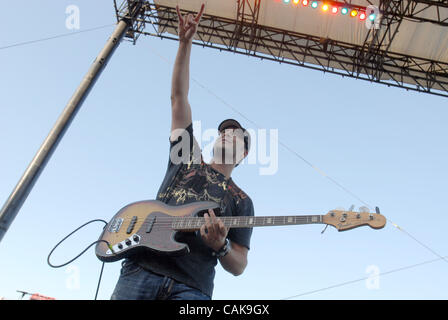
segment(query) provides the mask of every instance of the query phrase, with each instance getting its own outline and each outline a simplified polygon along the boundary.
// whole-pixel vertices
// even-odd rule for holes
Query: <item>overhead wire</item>
[[[83,30],[72,32],[57,35],[49,37],[42,38],[34,40],[26,41],[13,44],[0,47],[0,50],[8,49],[10,48],[22,46],[37,43],[42,42],[59,38],[68,37],[79,34],[84,33],[90,32],[110,27],[116,25],[115,23],[113,24],[109,24],[101,26]]]
[[[300,297],[307,295],[313,294],[340,287],[367,280],[370,279],[406,270],[432,263],[448,258],[448,256],[444,256],[446,257],[442,257],[435,259],[429,260],[419,263],[390,270],[389,271],[376,274],[374,277],[370,276],[360,278],[340,283],[330,286],[310,291],[305,292],[300,294],[287,297],[281,300],[287,300]]]

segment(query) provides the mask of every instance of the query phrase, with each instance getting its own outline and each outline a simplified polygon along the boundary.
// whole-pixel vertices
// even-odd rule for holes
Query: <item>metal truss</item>
[[[417,8],[414,4],[418,2],[427,5],[434,2],[440,7],[445,7],[448,1],[412,1],[382,0],[380,4],[382,12],[381,29],[371,29],[362,46],[329,39],[325,39],[310,35],[258,25],[258,14],[260,7],[260,0],[238,0],[237,19],[229,19],[204,14],[197,32],[198,39],[192,42],[197,45],[289,64],[386,85],[440,96],[448,97],[448,63],[403,54],[389,51],[402,20],[408,17],[404,13],[415,17]],[[127,34],[135,44],[137,37],[141,34],[176,40],[177,14],[174,8],[154,4],[147,1],[125,0],[122,6],[134,2],[143,2],[144,11],[132,24],[138,27]],[[142,26],[152,26],[153,32],[142,30]],[[117,19],[122,17],[117,9]]]
[[[114,7],[116,12],[117,22],[118,22],[122,19],[126,19],[131,23],[130,27],[127,31],[125,37],[135,45],[137,40],[145,28],[146,26],[145,22],[144,15],[146,8],[147,2],[139,0],[135,0],[123,1],[120,6],[117,6],[116,0],[114,0]]]
[[[396,0],[391,2],[397,2],[392,6],[385,5],[385,3],[390,3],[391,1],[387,0],[380,0],[378,5],[385,10],[381,11],[384,15],[397,15],[403,18],[418,22],[427,22],[437,24],[443,26],[448,26],[448,0]],[[355,7],[361,8],[354,3],[357,1],[346,0],[333,1],[339,3],[341,2],[351,7],[357,8]],[[378,2],[374,3],[370,0],[366,0],[371,6],[376,6]],[[424,14],[428,13],[434,17],[429,18]]]
[[[398,32],[400,26],[403,20],[403,15],[395,14],[383,14],[389,12],[396,12],[401,9],[402,1],[382,0],[379,9],[380,14],[376,25],[369,29],[361,49],[357,52],[358,64],[357,74],[362,72],[369,73],[363,66],[370,65],[371,69],[377,71],[372,75],[372,79],[380,79],[382,75],[381,71],[383,70],[382,66],[384,59],[384,57],[388,52],[393,40]],[[409,0],[403,10],[408,10],[411,4]]]
[[[247,1],[243,0],[237,0],[237,14],[236,27],[233,36],[234,37],[230,44],[232,48],[233,47],[237,49],[240,37],[243,37],[248,34],[251,40],[248,44],[247,50],[251,50],[251,49],[256,38],[256,27],[258,23],[258,19],[260,7],[260,0]],[[246,41],[242,43],[246,46]]]
[[[395,2],[392,6],[388,6],[382,13],[388,16],[397,15],[402,18],[417,22],[426,22],[436,24],[444,27],[448,27],[448,0],[440,0],[436,1],[424,0],[394,0],[392,1],[382,0],[379,5],[384,2]],[[428,13],[431,17],[427,17]]]

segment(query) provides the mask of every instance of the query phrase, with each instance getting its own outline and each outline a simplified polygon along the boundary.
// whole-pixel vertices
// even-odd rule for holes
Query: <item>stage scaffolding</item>
[[[227,51],[307,68],[400,88],[441,96],[448,97],[448,63],[391,51],[391,46],[404,20],[413,21],[417,23],[429,23],[448,28],[448,0],[434,1],[422,0],[418,1],[398,0],[389,0],[379,1],[379,10],[381,14],[380,27],[369,29],[362,46],[326,38],[264,26],[258,23],[261,0],[234,0],[237,2],[235,19],[229,19],[204,13],[197,34],[197,38],[192,42],[196,45]],[[141,34],[167,39],[177,40],[177,16],[175,7],[165,6],[144,0],[141,14],[136,18],[126,35],[126,39],[135,43]],[[139,0],[126,0],[119,4],[114,0],[118,20],[125,17],[129,6],[133,6]],[[355,6],[355,1],[344,1]],[[182,9],[183,14],[189,12]]]

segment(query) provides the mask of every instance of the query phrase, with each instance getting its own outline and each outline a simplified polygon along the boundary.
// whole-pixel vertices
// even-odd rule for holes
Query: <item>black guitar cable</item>
[[[105,223],[104,229],[108,223],[108,222],[105,221],[101,219],[94,219],[84,224],[73,231],[61,240],[50,252],[47,258],[47,262],[50,267],[55,268],[59,268],[67,265],[74,261],[87,251],[89,248],[96,244],[100,242],[104,242],[108,245],[109,249],[111,246],[109,242],[105,240],[98,240],[90,244],[90,245],[74,258],[67,262],[63,264],[59,265],[54,265],[50,263],[50,257],[56,248],[63,242],[73,234],[82,228],[91,223],[96,222],[101,222]],[[103,262],[102,265],[100,274],[98,282],[95,296],[94,300],[97,300],[97,297],[103,272],[105,262]]]

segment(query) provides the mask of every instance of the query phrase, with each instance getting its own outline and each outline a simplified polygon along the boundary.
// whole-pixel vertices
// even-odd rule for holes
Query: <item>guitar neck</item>
[[[227,217],[229,216],[219,217],[227,228],[246,228],[270,226],[300,225],[303,224],[323,224],[322,215],[304,215],[302,216],[237,216]],[[185,231],[198,230],[205,223],[205,219],[202,217],[181,217],[173,219],[172,227],[174,230]]]

